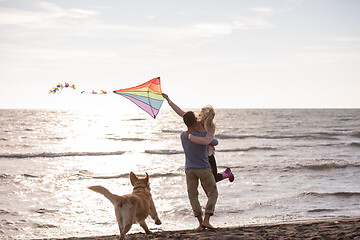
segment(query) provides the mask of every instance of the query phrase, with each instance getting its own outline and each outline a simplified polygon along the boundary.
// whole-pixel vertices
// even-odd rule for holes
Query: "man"
[[[200,231],[206,228],[213,228],[210,223],[210,217],[213,215],[218,196],[218,193],[214,176],[212,173],[211,167],[208,158],[208,146],[196,144],[192,142],[185,136],[185,131],[181,135],[181,140],[185,155],[185,168],[187,187],[188,195],[194,215],[199,220],[199,226],[196,230]],[[196,132],[196,125],[197,123],[195,115],[192,111],[188,111],[183,115],[183,119],[188,129],[189,137],[191,139],[191,135],[204,137],[206,133],[202,133]],[[208,199],[205,210],[205,216],[203,220],[203,215],[201,206],[198,199],[198,189],[199,179],[205,190],[208,194]],[[217,145],[217,140],[215,138],[209,145]]]

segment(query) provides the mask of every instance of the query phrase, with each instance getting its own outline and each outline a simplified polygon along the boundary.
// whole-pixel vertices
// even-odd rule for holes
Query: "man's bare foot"
[[[205,223],[207,224],[203,223],[202,226],[204,229],[216,229],[209,223]]]
[[[204,229],[204,228],[201,224],[199,227],[194,230],[197,231],[203,231]]]

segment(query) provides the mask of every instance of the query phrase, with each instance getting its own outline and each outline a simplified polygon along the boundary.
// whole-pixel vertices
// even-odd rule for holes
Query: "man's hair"
[[[194,113],[195,112],[190,111],[186,112],[183,116],[183,120],[187,127],[191,127],[195,125],[196,125],[197,119],[196,121],[196,117]]]

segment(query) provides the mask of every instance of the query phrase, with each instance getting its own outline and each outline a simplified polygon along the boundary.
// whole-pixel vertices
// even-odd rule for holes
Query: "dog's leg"
[[[123,220],[121,214],[121,209],[120,211],[119,207],[115,207],[115,213],[119,228],[120,234],[124,231],[124,227]]]
[[[155,223],[156,225],[160,225],[162,224],[161,221],[158,216],[155,205],[153,199],[151,199],[150,204],[150,209],[149,214],[154,221],[155,219]]]
[[[125,236],[127,232],[131,229],[133,223],[131,222],[127,224],[126,224],[121,232],[120,236],[120,240],[126,239],[125,238]]]
[[[130,204],[132,203],[128,203],[123,205],[122,206],[119,210],[119,214],[122,221],[121,225],[122,227],[120,235],[120,239],[124,239],[126,234],[131,228],[133,224],[135,221],[135,217],[133,209],[135,207]]]
[[[150,234],[151,232],[148,227],[144,219],[143,221],[139,221],[140,226],[145,230],[146,234]]]

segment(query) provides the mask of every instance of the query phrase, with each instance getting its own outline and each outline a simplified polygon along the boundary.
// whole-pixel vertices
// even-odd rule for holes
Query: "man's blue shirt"
[[[206,169],[211,167],[208,158],[208,145],[203,145],[197,144],[192,142],[184,136],[184,132],[182,132],[180,137],[185,154],[185,169]],[[206,132],[188,132],[195,136],[201,137],[205,137],[206,136]],[[209,144],[214,146],[218,144],[217,140],[213,138],[213,141]]]

